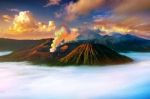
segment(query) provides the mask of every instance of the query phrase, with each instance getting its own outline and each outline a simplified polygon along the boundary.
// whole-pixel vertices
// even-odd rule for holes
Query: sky
[[[127,34],[131,34],[144,38],[149,39],[150,37],[150,0],[0,0],[0,38],[26,39],[40,39],[54,37],[56,36],[58,32],[56,31],[67,32],[66,34],[71,34],[73,30],[74,31],[78,32],[78,34],[80,34],[83,28],[88,30],[89,28],[95,30],[95,29],[99,30],[101,34],[104,34],[109,35],[115,33]],[[68,36],[68,37],[72,37],[73,35],[72,36]],[[63,30],[65,31],[60,31]]]

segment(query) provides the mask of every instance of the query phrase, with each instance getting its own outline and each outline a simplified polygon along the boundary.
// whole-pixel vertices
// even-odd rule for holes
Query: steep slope
[[[61,58],[60,59],[61,62],[66,64],[77,65],[101,65],[116,64],[127,63],[132,61],[131,59],[121,55],[114,51],[110,49],[105,46],[100,44],[96,44],[89,42],[85,43],[83,43],[81,44],[75,48],[65,56]]]
[[[131,59],[126,57],[119,54],[113,50],[110,49],[103,45],[95,43],[96,42],[90,41],[74,42],[66,43],[58,47],[56,51],[53,53],[49,52],[50,46],[52,42],[53,41],[46,41],[46,42],[39,45],[33,48],[27,50],[17,51],[9,55],[8,55],[1,57],[0,56],[0,61],[29,61],[33,63],[44,64],[49,64],[50,66],[55,65],[55,66],[72,65],[101,65],[116,64],[127,63],[132,61]]]
[[[50,47],[50,46],[52,42],[51,39],[49,42],[49,40],[47,41],[46,42],[39,45],[30,49],[26,49],[18,51],[13,52],[12,54],[1,57],[0,58],[1,61],[36,61],[45,60],[49,59],[49,58],[51,54],[49,51]]]

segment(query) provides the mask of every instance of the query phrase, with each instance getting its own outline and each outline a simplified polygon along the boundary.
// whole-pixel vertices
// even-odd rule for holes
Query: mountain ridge
[[[109,48],[108,48],[104,45],[99,44],[97,45],[94,44],[94,42],[89,41],[88,42],[90,42],[90,45],[88,46],[86,46],[90,48],[90,50],[86,49],[85,45],[89,43],[86,42],[88,41],[82,42],[74,42],[74,44],[76,44],[73,49],[71,48],[70,51],[65,50],[69,48],[73,46],[71,46],[65,47],[63,46],[66,46],[66,43],[59,48],[61,48],[63,47],[63,52],[61,52],[62,49],[57,48],[55,52],[51,53],[50,51],[49,53],[50,46],[52,42],[51,41],[47,41],[47,42],[41,44],[31,49],[25,50],[20,51],[12,53],[12,54],[0,57],[0,61],[28,61],[32,63],[44,64],[48,64],[51,66],[55,65],[59,66],[70,65],[102,65],[117,64],[133,62],[131,61],[133,60],[125,56],[121,55],[114,51]],[[86,53],[90,53],[86,55],[85,52],[83,53],[85,54],[83,57],[82,53],[78,53],[81,54],[84,60],[88,60],[84,62],[86,63],[77,63],[73,61],[73,63],[70,63],[62,60],[67,59],[66,57],[72,53],[73,53],[74,50],[79,49],[79,48],[83,51],[76,51],[78,52],[86,51]],[[73,54],[72,57],[73,57],[77,60],[78,60],[82,59],[78,56],[75,56],[79,54],[77,53],[78,54]],[[99,57],[104,57],[100,59],[102,60],[95,61],[97,57],[98,58],[101,58]],[[91,61],[91,63],[87,63],[87,61]],[[99,52],[100,49],[103,52]],[[92,51],[95,54],[91,54]],[[107,58],[103,58],[105,57],[106,54]],[[95,46],[99,46],[99,48],[98,48]],[[83,45],[83,47],[79,47]],[[89,56],[92,55],[94,56]],[[89,58],[92,57],[94,58]],[[71,42],[70,44],[72,44]],[[96,49],[94,48],[96,47]],[[68,60],[70,60],[69,58]],[[62,54],[63,53],[65,54]],[[116,60],[113,60],[114,59]],[[107,61],[108,60],[110,61]],[[93,61],[95,62],[92,62]]]
[[[48,39],[34,40],[20,40],[10,39],[0,38],[0,51],[14,51],[26,49],[29,49],[42,43],[48,40],[52,40],[53,39]]]
[[[88,42],[89,43],[85,43],[81,44],[75,48],[69,53],[64,57],[60,59],[60,61],[66,64],[70,64],[75,65],[73,64],[82,65],[97,65],[102,64],[100,65],[117,64],[126,63],[131,62],[131,59],[127,58],[128,57],[123,56],[112,50],[103,45],[90,43]]]

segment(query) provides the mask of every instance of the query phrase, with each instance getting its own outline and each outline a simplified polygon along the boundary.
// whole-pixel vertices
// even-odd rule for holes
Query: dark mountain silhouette
[[[46,41],[47,40],[49,39],[35,40],[22,40],[8,39],[0,38],[0,51],[14,51],[28,49],[33,48],[33,47],[38,45]]]
[[[9,55],[8,55],[1,57],[0,56],[0,61],[28,61],[34,63],[42,64],[57,65],[63,66],[64,65],[101,65],[116,64],[127,63],[132,61],[130,58],[123,56],[112,50],[103,45],[99,44],[95,44],[94,42],[90,41],[74,42],[66,43],[58,47],[56,51],[54,53],[50,53],[49,51],[51,43],[53,43],[50,41],[48,41],[35,47],[27,50],[17,51]]]
[[[46,41],[46,42],[39,45],[35,47],[28,49],[26,49],[18,51],[13,52],[12,54],[1,57],[0,58],[1,61],[36,61],[47,60],[50,56],[50,51],[49,53],[50,46],[52,42],[52,40],[48,41],[50,40]]]
[[[112,50],[109,48],[105,46],[100,44],[96,44],[95,42],[91,41],[84,41],[80,42],[72,42],[71,44],[69,43],[63,45],[59,47],[55,54],[58,58],[59,56],[60,61],[65,64],[76,65],[101,65],[116,64],[127,63],[132,61],[131,59],[119,54],[113,50]],[[75,47],[74,48],[69,45],[71,45],[73,44]]]

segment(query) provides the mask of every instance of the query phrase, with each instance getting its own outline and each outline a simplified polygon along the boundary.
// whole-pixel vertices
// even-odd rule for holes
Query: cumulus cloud
[[[43,7],[46,7],[54,5],[59,5],[61,1],[62,0],[49,0],[48,3]]]
[[[49,21],[49,23],[47,24],[45,24],[41,22],[38,23],[38,26],[37,31],[40,32],[51,32],[55,30],[56,29],[56,25],[54,21]]]
[[[2,16],[5,21],[12,19],[11,20],[10,24],[9,22],[9,27],[5,29],[3,29],[3,35],[4,33],[3,37],[7,38],[24,39],[36,39],[47,38],[54,37],[54,33],[53,33],[56,29],[56,25],[54,21],[50,21],[46,23],[44,23],[40,21],[38,21],[30,11],[20,11],[18,14],[13,17],[6,15],[4,15]]]
[[[13,20],[12,24],[9,28],[9,29],[4,32],[6,32],[4,36],[3,37],[5,36],[6,38],[9,37],[17,39],[37,39],[46,38],[55,37],[55,38],[52,45],[53,49],[59,45],[62,41],[66,42],[70,41],[75,40],[78,35],[78,29],[74,28],[70,28],[72,29],[62,26],[61,28],[57,27],[54,21],[49,21],[48,24],[46,24],[37,20],[30,11],[21,11],[17,16],[16,14]]]
[[[83,0],[78,0],[78,1],[74,3],[72,2],[66,7],[67,15],[67,20],[73,20],[77,18],[77,17],[81,15],[85,15],[93,10],[97,9],[99,7],[103,4],[104,1],[102,0],[85,0],[87,1]]]
[[[13,32],[21,33],[26,32],[30,32],[34,31],[35,28],[37,28],[36,23],[36,21],[32,14],[33,13],[31,13],[28,11],[22,11],[18,14],[20,15],[15,15],[15,17],[13,21],[13,25],[11,26],[9,30]]]
[[[15,15],[15,18],[14,18],[12,26],[11,25],[9,29],[10,33],[19,34],[25,33],[29,32],[27,33],[40,32],[50,32],[54,30],[55,30],[55,22],[53,21],[49,21],[49,24],[45,24],[36,20],[36,19],[32,14],[30,11],[23,11],[19,12],[19,15]]]

